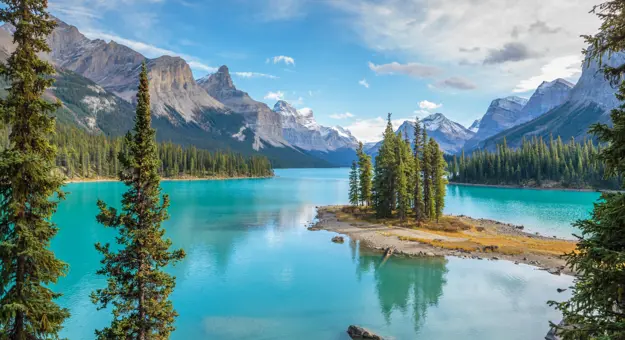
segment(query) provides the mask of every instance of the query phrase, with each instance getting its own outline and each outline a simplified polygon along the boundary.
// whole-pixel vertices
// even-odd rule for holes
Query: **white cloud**
[[[544,80],[552,80],[559,78],[571,79],[580,75],[581,71],[580,66],[583,60],[581,55],[572,55],[555,59],[543,66],[540,70],[540,74],[520,81],[514,89],[514,92],[521,93],[535,90]]]
[[[295,63],[294,58],[287,56],[282,55],[278,56],[274,56],[273,58],[268,58],[266,63],[273,62],[273,64],[277,64],[281,62],[285,64],[286,65],[295,65]]]
[[[468,89],[479,87],[483,91],[499,92],[513,89],[530,74],[535,74],[541,67],[567,56],[581,55],[581,51],[586,45],[580,35],[596,33],[599,22],[595,15],[588,13],[598,1],[594,0],[535,0],[513,1],[489,0],[459,1],[455,0],[363,0],[359,1],[331,1],[327,3],[348,15],[350,20],[346,20],[353,30],[369,48],[387,55],[401,55],[405,61],[432,61],[434,67],[444,69],[447,77],[456,76],[474,80],[476,86],[452,81],[438,84],[447,87],[458,85]],[[381,69],[375,64],[370,65],[378,73],[401,73],[419,77],[430,76],[430,70],[422,64],[411,67],[407,64],[391,63],[388,67]],[[540,81],[551,80],[551,74],[545,73]],[[494,50],[501,52],[493,59]],[[492,63],[484,65],[486,60]]]
[[[368,63],[370,69],[379,75],[394,74],[401,74],[406,75],[417,78],[427,78],[435,76],[441,73],[441,69],[437,67],[418,63],[411,63],[401,64],[397,62],[394,62],[386,64],[377,65],[371,62]]]
[[[423,100],[418,103],[420,109],[429,110],[434,110],[439,108],[443,106],[442,104],[438,104],[427,100]]]
[[[358,83],[366,88],[369,88],[370,86],[366,79],[363,79],[358,82]]]
[[[368,119],[359,119],[344,128],[348,129],[358,140],[365,142],[375,142],[381,140],[382,136],[387,124],[387,119],[380,117]],[[391,120],[394,130],[398,129],[400,125],[407,121],[414,121],[414,118],[402,118],[400,119],[393,119]]]
[[[271,92],[270,90],[264,97],[264,99],[269,100],[277,101],[279,100],[283,100],[284,98],[284,93],[281,91]]]
[[[333,119],[342,119],[353,118],[354,116],[355,115],[349,112],[344,112],[346,113],[331,114],[329,117]]]
[[[273,75],[255,72],[233,72],[232,74],[242,78],[262,78],[277,79],[278,77]]]

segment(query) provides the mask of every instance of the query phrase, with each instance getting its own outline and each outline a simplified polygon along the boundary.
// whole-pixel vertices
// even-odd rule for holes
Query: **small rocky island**
[[[397,219],[376,220],[372,211],[361,207],[343,206],[318,207],[317,222],[309,230],[327,230],[348,236],[353,239],[360,241],[362,245],[370,249],[382,252],[386,255],[407,256],[452,256],[482,260],[507,260],[517,264],[522,263],[539,267],[555,275],[572,274],[561,255],[573,251],[576,245],[574,241],[545,236],[524,231],[524,227],[485,219],[477,219],[466,216],[445,216],[436,221],[431,221],[418,225],[413,222],[401,222]]]

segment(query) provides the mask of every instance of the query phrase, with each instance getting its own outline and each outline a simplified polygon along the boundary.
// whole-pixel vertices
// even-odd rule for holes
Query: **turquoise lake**
[[[333,234],[325,231],[311,232],[305,228],[315,218],[315,206],[347,203],[348,169],[288,169],[276,171],[277,178],[215,181],[167,181],[162,183],[163,191],[171,196],[170,218],[164,225],[175,247],[183,247],[187,253],[186,260],[169,270],[177,277],[177,287],[171,298],[179,315],[172,339],[349,339],[344,332],[349,324],[362,325],[392,339],[542,339],[548,330],[548,320],[559,321],[560,315],[545,304],[549,299],[568,299],[568,291],[560,294],[555,289],[570,286],[572,277],[555,276],[528,266],[502,261],[485,261],[457,259],[410,259],[392,258],[382,266],[379,254],[364,253],[354,241],[339,245],[329,241]],[[105,285],[105,279],[96,275],[100,258],[93,245],[97,241],[112,240],[114,233],[95,222],[97,198],[118,206],[125,187],[120,182],[68,184],[65,188],[70,193],[54,217],[61,230],[52,245],[58,257],[70,264],[70,272],[54,288],[65,295],[58,302],[71,310],[72,317],[67,321],[62,335],[70,339],[93,339],[94,329],[104,327],[109,321],[108,311],[97,311],[88,296],[92,291]],[[587,216],[599,194],[594,193],[449,186],[445,212],[521,224],[533,232],[569,237],[573,231],[570,222]]]

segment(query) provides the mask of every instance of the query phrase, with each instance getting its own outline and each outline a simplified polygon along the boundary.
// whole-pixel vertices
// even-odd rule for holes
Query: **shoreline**
[[[188,177],[160,178],[161,182],[172,181],[206,181],[229,180],[257,179],[267,179],[276,177],[275,175],[273,176],[251,177]],[[89,183],[112,182],[121,182],[118,178],[99,177],[97,178],[75,179],[68,179],[64,181],[64,184],[83,183]]]
[[[360,220],[351,220],[342,216],[337,216],[343,206],[325,206],[317,208],[317,221],[307,229],[312,231],[325,230],[347,236],[354,240],[358,240],[367,250],[388,254],[388,248],[392,249],[392,255],[396,256],[419,257],[446,257],[450,256],[467,259],[486,260],[503,260],[518,264],[523,263],[549,272],[554,275],[566,274],[575,275],[566,265],[566,261],[558,255],[558,249],[574,249],[575,241],[532,234],[521,230],[518,226],[487,219],[477,219],[466,216],[450,216],[479,229],[477,233],[473,231],[453,233],[438,232],[422,228],[414,229]],[[486,246],[476,250],[468,250],[464,248],[471,237],[482,233],[488,240],[498,237],[505,241],[511,240],[526,247],[519,253],[507,251],[503,248]],[[551,245],[555,249],[548,249]]]
[[[592,192],[613,191],[608,189],[603,190],[601,189],[575,188],[553,187],[535,187],[515,185],[507,185],[483,184],[469,183],[453,182],[449,182],[448,185],[459,186],[482,187],[492,188],[511,189],[523,189],[527,190],[550,191],[557,191],[580,192]]]

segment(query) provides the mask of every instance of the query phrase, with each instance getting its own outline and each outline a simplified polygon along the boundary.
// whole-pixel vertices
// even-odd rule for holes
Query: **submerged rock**
[[[359,326],[355,325],[350,325],[347,330],[348,335],[353,339],[362,340],[383,340],[383,338],[372,332],[371,331]]]
[[[332,238],[332,242],[337,243],[344,243],[344,238],[341,236],[336,236]]]

